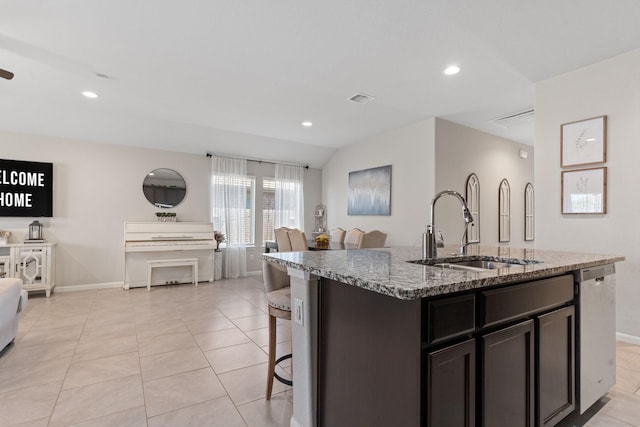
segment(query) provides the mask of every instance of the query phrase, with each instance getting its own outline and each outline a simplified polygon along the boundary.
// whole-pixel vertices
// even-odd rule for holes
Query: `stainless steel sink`
[[[522,266],[522,264],[518,264],[485,260],[470,260],[464,261],[455,261],[443,263],[433,264],[436,266],[447,268],[465,268],[465,269],[469,267],[479,269],[489,269],[489,270],[506,268],[517,267]]]
[[[450,259],[425,259],[409,261],[408,262],[436,267],[461,270],[474,271],[479,271],[505,269],[517,267],[522,267],[527,265],[539,263],[539,261],[529,259],[523,260],[509,258],[505,259],[498,259],[487,257],[481,257],[470,259],[466,257],[462,259],[448,258]]]

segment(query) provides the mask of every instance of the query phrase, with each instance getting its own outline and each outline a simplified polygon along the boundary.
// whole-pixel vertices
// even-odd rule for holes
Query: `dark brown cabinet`
[[[572,412],[575,408],[575,311],[573,306],[569,306],[538,317],[537,321],[538,341],[537,349],[538,355],[539,400],[538,405],[538,426],[553,426]]]
[[[482,337],[482,411],[483,425],[487,427],[511,425],[531,426],[536,425],[540,427],[555,425],[575,409],[575,311],[573,305],[547,313],[536,318],[495,332]],[[537,388],[534,380],[538,381]]]
[[[534,323],[532,319],[513,326],[482,336],[482,412],[483,426],[488,427],[520,426],[525,427],[532,427],[534,423],[535,386],[534,371],[535,367],[534,338]]]
[[[455,427],[475,427],[476,375],[476,342],[474,338],[435,352],[429,353],[427,357],[427,365],[428,375],[426,395],[427,401],[427,425],[432,426]]]
[[[553,426],[574,410],[575,376],[575,335],[573,276],[564,275],[527,282],[419,300],[400,300],[327,279],[322,279],[319,296],[317,420],[319,426],[397,426],[458,427]]]
[[[573,300],[573,281],[571,276],[565,275],[482,292],[481,299],[483,308],[481,326],[494,329],[521,319],[528,320],[482,336],[481,403],[480,411],[484,426],[553,426],[575,409],[575,335],[574,306],[565,306]]]

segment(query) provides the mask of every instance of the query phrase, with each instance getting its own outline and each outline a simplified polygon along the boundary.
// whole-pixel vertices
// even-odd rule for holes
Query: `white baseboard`
[[[640,345],[640,337],[622,333],[616,333],[616,338],[617,340],[632,344],[639,345]]]
[[[86,284],[82,285],[66,286],[55,286],[54,292],[68,292],[81,291],[102,289],[117,288],[122,288],[123,284],[122,282],[107,282],[109,283]]]
[[[119,288],[123,288],[123,282],[109,282],[107,283],[102,283],[90,284],[67,286],[55,286],[54,292],[70,292],[92,290],[104,289]],[[146,288],[146,284],[135,283],[130,285],[130,289],[142,288]],[[258,275],[263,273],[259,271],[257,272],[251,272],[247,275]],[[200,284],[205,283],[212,283],[208,279],[199,281]],[[191,283],[185,282],[184,284],[189,284]]]

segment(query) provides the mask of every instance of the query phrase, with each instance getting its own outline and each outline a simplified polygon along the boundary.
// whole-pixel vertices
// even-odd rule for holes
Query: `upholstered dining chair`
[[[339,227],[334,229],[333,229],[330,234],[330,239],[332,243],[338,243],[342,244],[343,243],[345,238],[346,230],[343,229]]]
[[[292,249],[288,233],[290,229],[286,227],[279,227],[274,230],[276,240],[278,247],[278,252],[290,252]]]
[[[262,264],[264,284],[268,303],[269,315],[269,339],[268,362],[268,372],[266,392],[266,399],[271,400],[274,378],[287,385],[292,385],[292,381],[281,377],[275,372],[276,365],[281,362],[292,357],[291,353],[281,357],[276,360],[276,318],[291,320],[291,303],[290,280],[286,269],[282,266],[268,262],[263,260]]]
[[[357,227],[346,232],[344,243],[346,245],[358,246],[360,242],[361,236],[365,233]]]
[[[377,230],[373,230],[365,233],[361,237],[358,247],[359,249],[364,248],[383,248],[386,241],[387,234]]]
[[[303,231],[299,229],[291,229],[288,233],[291,244],[291,251],[305,251],[309,250],[308,247],[308,242],[305,235]]]

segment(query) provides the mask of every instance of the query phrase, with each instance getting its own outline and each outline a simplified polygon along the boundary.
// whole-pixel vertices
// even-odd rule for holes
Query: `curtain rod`
[[[245,160],[258,163],[274,164],[279,164],[293,166],[301,166],[305,169],[309,169],[309,165],[305,165],[296,163],[280,162],[276,162],[272,161],[253,158],[249,158],[233,156],[229,155],[206,153],[206,156],[209,158],[213,157],[214,155],[222,157],[227,157]]]

